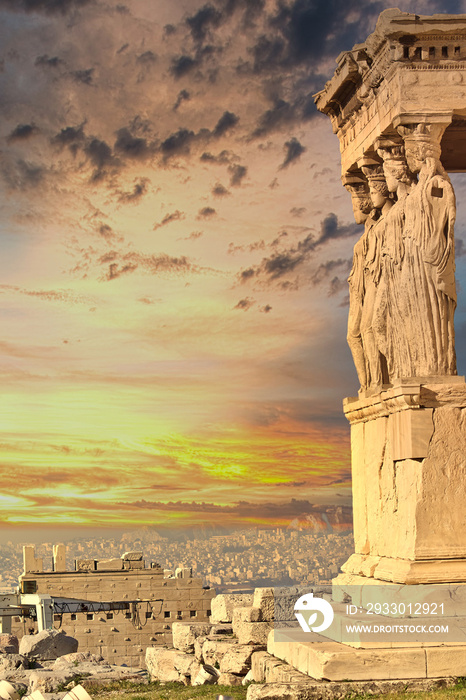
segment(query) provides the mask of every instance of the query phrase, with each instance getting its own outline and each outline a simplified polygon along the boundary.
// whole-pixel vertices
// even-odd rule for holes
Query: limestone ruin
[[[65,545],[55,545],[53,555],[53,571],[44,571],[43,560],[35,557],[34,546],[24,547],[24,573],[19,577],[20,589],[23,594],[36,594],[59,599],[76,599],[91,602],[95,605],[83,605],[81,610],[71,609],[70,604],[63,603],[53,614],[53,626],[64,631],[79,642],[79,651],[101,654],[110,664],[127,664],[133,667],[144,666],[146,647],[156,645],[171,645],[173,621],[208,622],[215,590],[203,586],[202,579],[192,577],[191,569],[179,567],[175,572],[164,571],[157,563],[146,569],[142,552],[126,552],[120,559],[104,560],[75,560],[75,571],[66,571]],[[3,628],[3,632],[12,631],[19,639],[31,631],[37,631],[37,622],[14,617],[10,630]],[[101,609],[98,604],[116,602],[132,601],[125,609]]]
[[[356,222],[365,227],[354,249],[353,266],[349,279],[350,297],[348,340],[361,387],[358,397],[344,400],[344,411],[351,425],[355,553],[344,566],[337,583],[364,582],[367,578],[404,583],[466,582],[466,550],[464,502],[466,495],[466,435],[465,431],[466,387],[463,377],[457,377],[453,317],[456,305],[454,245],[455,195],[447,172],[466,172],[466,15],[419,16],[393,9],[381,13],[375,30],[366,41],[339,55],[335,75],[315,98],[318,109],[328,115],[340,142],[343,184],[351,194]]]

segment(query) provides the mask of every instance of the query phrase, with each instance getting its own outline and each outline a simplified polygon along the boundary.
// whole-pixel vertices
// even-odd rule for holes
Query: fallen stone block
[[[223,656],[220,662],[220,671],[244,675],[248,672],[251,667],[251,658],[253,653],[258,650],[258,648],[250,645],[237,645],[231,647]]]
[[[58,668],[61,666],[77,666],[83,663],[89,663],[95,665],[108,665],[102,655],[93,653],[89,650],[84,650],[61,656],[54,661],[53,668]]]
[[[62,687],[71,681],[77,674],[75,669],[64,670],[59,672],[46,669],[38,669],[32,671],[29,677],[29,681],[28,692],[31,693],[39,689],[43,693],[51,693],[56,691],[60,687]]]
[[[67,654],[76,652],[78,648],[78,641],[70,636],[66,635],[64,631],[50,630],[45,630],[34,635],[24,635],[21,640],[19,648],[20,654],[29,658],[48,660],[52,660]]]
[[[211,611],[210,622],[213,624],[225,622],[232,622],[233,611],[235,608],[252,606],[253,596],[252,594],[220,594],[213,598],[211,602]]]
[[[218,681],[218,685],[234,686],[238,686],[242,684],[242,677],[232,673],[224,672],[219,675]]]
[[[260,621],[273,621],[275,614],[275,597],[273,588],[267,588],[255,588],[252,607],[257,608],[260,612]]]
[[[29,663],[26,657],[16,653],[11,654],[5,654],[0,655],[0,676],[4,677],[5,672],[12,672],[29,668]]]
[[[153,647],[149,647],[146,651],[146,656],[145,658],[147,671],[153,681],[169,682],[172,681],[183,682],[198,673],[199,665],[193,655],[184,653],[174,649],[169,649]]]
[[[259,683],[265,681],[265,663],[266,659],[274,658],[268,652],[264,650],[265,651],[258,651],[253,653],[251,659],[251,669],[254,681]]]
[[[250,644],[253,645],[260,645],[265,649],[267,646],[267,640],[271,627],[271,622],[244,622],[236,628],[235,633],[238,639],[239,644],[244,645]]]
[[[211,627],[210,623],[198,623],[178,622],[174,622],[172,626],[173,642],[174,648],[184,652],[193,652],[195,639],[201,636],[205,636],[209,634]]]
[[[19,654],[19,642],[17,636],[11,634],[5,633],[0,633],[0,653],[5,654]]]
[[[215,667],[219,665],[225,654],[238,644],[237,640],[227,641],[219,641],[211,639],[206,639],[203,644],[202,649],[202,658],[205,664],[211,665]]]

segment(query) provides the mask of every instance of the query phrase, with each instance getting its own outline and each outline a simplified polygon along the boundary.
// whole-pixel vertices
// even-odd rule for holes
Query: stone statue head
[[[352,200],[353,211],[356,223],[361,224],[365,222],[373,207],[370,195],[368,182],[361,172],[349,172],[342,177],[343,184],[350,193]]]
[[[377,140],[376,145],[377,154],[383,159],[383,169],[388,189],[392,193],[396,193],[401,183],[408,186],[412,185],[415,180],[415,176],[408,166],[405,154],[403,140],[399,137],[382,137]]]
[[[374,209],[382,209],[389,198],[390,194],[385,177],[382,163],[365,157],[361,164],[361,168],[368,182],[370,196]]]
[[[440,141],[446,125],[441,124],[420,123],[416,124],[399,125],[398,131],[403,138],[407,164],[412,173],[419,173],[426,163],[432,167],[435,164],[439,164],[441,152]]]

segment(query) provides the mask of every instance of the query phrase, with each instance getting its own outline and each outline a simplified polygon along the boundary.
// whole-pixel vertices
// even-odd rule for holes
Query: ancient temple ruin
[[[348,339],[361,387],[358,397],[345,399],[344,411],[351,424],[355,553],[346,563],[337,582],[362,582],[368,578],[405,583],[466,582],[466,521],[464,507],[466,492],[466,389],[464,378],[457,376],[453,317],[456,305],[454,242],[455,195],[447,172],[466,172],[466,15],[419,16],[393,9],[381,13],[375,30],[365,42],[338,56],[336,73],[315,99],[319,110],[328,115],[340,142],[343,186],[350,192],[356,221],[361,225],[361,235],[355,246],[351,273]]]

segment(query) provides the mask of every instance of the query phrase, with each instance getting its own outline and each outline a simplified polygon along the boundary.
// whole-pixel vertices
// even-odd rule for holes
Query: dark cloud
[[[298,218],[302,216],[305,212],[306,211],[306,207],[292,207],[294,208],[290,209],[290,214],[294,217]]]
[[[225,164],[230,163],[231,159],[231,155],[229,151],[224,150],[217,155],[213,155],[213,154],[209,152],[205,152],[200,156],[200,160],[208,163]]]
[[[181,127],[177,132],[171,135],[161,143],[161,151],[165,159],[169,159],[171,157],[179,155],[185,155],[189,154],[191,145],[196,137],[196,134],[192,131]]]
[[[197,42],[203,42],[210,28],[218,27],[222,19],[222,14],[210,4],[206,4],[193,15],[187,18],[186,22],[193,38]]]
[[[247,173],[247,167],[242,165],[236,164],[231,164],[228,168],[230,175],[230,186],[240,186],[242,181]]]
[[[238,310],[242,310],[246,311],[252,307],[255,303],[255,301],[250,299],[251,298],[247,297],[238,301],[238,302],[233,308],[233,309]]]
[[[211,218],[217,214],[216,210],[210,206],[206,206],[199,210],[197,218],[200,219],[206,219]]]
[[[276,99],[272,107],[261,115],[258,125],[251,135],[256,138],[258,137],[262,137],[269,133],[280,129],[286,125],[297,121],[297,113],[296,106],[282,99]]]
[[[33,124],[18,124],[15,128],[9,135],[6,139],[10,142],[19,141],[24,141],[28,139],[39,132],[39,129]]]
[[[263,307],[260,308],[260,312],[267,313],[268,313],[272,310],[272,306],[271,306],[268,304]]]
[[[156,255],[149,255],[137,252],[122,253],[114,250],[107,253],[99,258],[97,262],[99,265],[105,268],[104,279],[110,281],[127,274],[132,273],[139,269],[144,272],[155,275],[162,273],[185,273],[197,270],[185,256],[175,257],[164,254]]]
[[[157,60],[157,56],[153,51],[149,50],[148,50],[143,53],[138,56],[137,55],[136,61],[139,63],[147,65],[150,64],[154,64]]]
[[[212,192],[213,196],[218,197],[224,197],[232,194],[231,193],[231,192],[220,183],[216,183],[216,184],[212,190]]]
[[[91,85],[93,80],[94,67],[89,69],[72,71],[68,74],[77,82],[82,83],[86,85]]]
[[[184,213],[178,210],[177,211],[165,215],[161,222],[154,224],[153,229],[154,231],[161,227],[166,225],[174,221],[178,221],[184,219],[185,217]]]
[[[124,192],[120,194],[119,201],[128,203],[138,201],[147,193],[149,180],[148,178],[141,178],[136,181],[131,192]]]
[[[192,71],[196,67],[198,66],[199,61],[195,58],[188,55],[182,55],[172,59],[170,71],[175,78],[179,78],[183,77]]]
[[[101,223],[98,227],[98,232],[103,239],[110,241],[121,240],[121,236],[117,235],[114,231],[109,225],[105,223]]]
[[[84,125],[82,124],[77,127],[72,127],[72,126],[63,128],[52,140],[55,143],[63,147],[66,146],[75,154],[78,148],[85,142],[86,138],[84,132]]]
[[[213,136],[218,137],[222,136],[229,130],[236,126],[239,120],[239,117],[233,113],[226,110],[217,123],[213,131]]]
[[[5,8],[10,10],[30,12],[43,12],[51,14],[59,13],[64,14],[68,11],[78,9],[87,5],[94,3],[94,0],[0,0],[0,9]]]
[[[96,138],[91,138],[84,147],[83,150],[95,168],[92,178],[95,181],[102,179],[108,174],[108,167],[115,167],[120,163],[113,157],[112,150],[106,142]]]
[[[2,174],[9,188],[19,190],[33,189],[39,186],[43,181],[46,175],[46,168],[40,165],[20,159],[13,164],[5,163],[2,167]]]
[[[177,99],[173,107],[174,112],[175,111],[179,108],[180,104],[184,101],[188,101],[190,98],[190,93],[186,90],[184,89],[179,92]]]
[[[286,149],[286,153],[285,158],[283,162],[280,166],[280,170],[281,169],[285,168],[293,162],[300,158],[300,157],[307,149],[293,136],[289,141],[285,142],[284,147]]]
[[[166,36],[170,36],[176,33],[177,29],[173,24],[168,24],[164,26],[164,35]]]
[[[241,271],[238,276],[241,282],[246,282],[255,277],[263,278],[271,283],[281,279],[294,271],[308,261],[313,252],[325,245],[328,241],[352,236],[360,232],[358,224],[340,225],[335,214],[330,212],[322,221],[320,234],[316,237],[314,234],[310,233],[297,243],[289,247],[276,250],[269,256],[264,258],[260,264]],[[327,263],[321,266],[315,274],[314,284],[327,277],[333,268],[344,264],[348,267],[348,260],[338,260]],[[286,232],[282,232],[279,237],[272,242],[271,246],[277,248],[282,240],[286,240]],[[337,288],[339,281],[334,281],[333,290]],[[282,288],[289,288],[288,281],[286,286]]]
[[[148,143],[146,139],[141,137],[136,137],[132,135],[128,128],[122,128],[117,131],[117,139],[114,145],[114,150],[122,155],[130,158],[142,160],[152,155],[154,150],[153,145]]]
[[[45,55],[38,56],[35,61],[35,66],[43,66],[52,68],[56,68],[65,62],[57,56],[51,57],[50,58],[47,54],[43,54]]]

